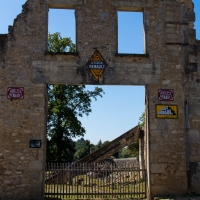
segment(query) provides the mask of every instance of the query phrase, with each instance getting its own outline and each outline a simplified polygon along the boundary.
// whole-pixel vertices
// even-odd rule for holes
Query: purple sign
[[[174,99],[174,91],[171,89],[159,89],[158,92],[158,100],[161,101],[173,101]]]
[[[24,97],[24,88],[22,87],[8,87],[7,90],[7,98],[10,99],[23,99]]]

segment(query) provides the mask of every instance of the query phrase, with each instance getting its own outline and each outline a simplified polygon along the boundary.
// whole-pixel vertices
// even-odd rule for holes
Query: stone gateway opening
[[[144,157],[144,125],[144,118],[140,119],[144,110],[144,87],[140,86],[136,87],[130,86],[104,86],[100,85],[96,86],[70,85],[48,85],[48,110],[46,155],[45,180],[44,193],[45,197],[57,198],[60,197],[70,199],[76,198],[80,199],[91,198],[111,198],[115,197],[120,198],[124,197],[129,198],[137,197],[142,198],[146,197],[146,173]],[[84,131],[87,132],[83,137]],[[90,111],[91,104],[92,114]],[[84,102],[82,99],[84,94]]]

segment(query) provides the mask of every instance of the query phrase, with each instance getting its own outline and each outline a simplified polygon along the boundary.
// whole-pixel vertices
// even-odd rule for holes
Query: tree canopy
[[[62,38],[60,34],[60,33],[57,32],[52,34],[49,33],[48,36],[48,51],[51,52],[55,52],[53,53],[60,52],[75,52],[75,45],[72,41],[70,37],[66,38]]]
[[[139,118],[139,120],[138,124],[140,128],[143,128],[145,124],[145,112],[143,112]]]
[[[91,141],[87,140],[84,140],[84,138],[82,138],[78,140],[77,139],[75,147],[76,151],[74,155],[74,160],[79,160],[86,156],[90,154],[90,150],[94,145],[89,142]]]

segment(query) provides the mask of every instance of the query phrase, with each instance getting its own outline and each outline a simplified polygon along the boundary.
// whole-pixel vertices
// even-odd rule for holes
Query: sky
[[[90,140],[92,144],[97,144],[100,139],[103,142],[107,140],[111,141],[125,132],[136,126],[138,124],[139,118],[144,110],[145,104],[145,90],[144,86],[101,86],[105,93],[102,98],[98,98],[97,101],[92,101],[92,112],[89,116],[85,116],[79,120],[81,121],[86,130],[84,138]],[[143,41],[142,13],[131,13],[135,16],[130,17],[130,13],[118,12],[119,28],[119,46],[118,53],[143,53],[144,46]],[[60,32],[62,37],[70,37],[75,44],[75,19],[73,10],[59,10],[50,9],[49,14],[49,33]],[[20,12],[21,14],[22,6],[27,0],[0,0],[0,34],[4,34],[8,32],[8,26],[13,25],[13,21]],[[195,7],[196,19],[195,26],[197,39],[200,39],[200,0],[193,0]],[[87,86],[87,89],[92,90],[95,86]],[[134,36],[128,35],[128,33],[134,33]],[[137,27],[137,32],[132,28]],[[134,25],[130,30],[131,24],[135,24]]]

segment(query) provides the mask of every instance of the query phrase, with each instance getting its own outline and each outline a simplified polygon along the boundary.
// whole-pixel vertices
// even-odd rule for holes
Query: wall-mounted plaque
[[[96,80],[98,80],[101,75],[102,74],[104,70],[107,65],[107,64],[104,59],[101,55],[99,51],[97,50],[96,50],[90,59],[87,63],[88,64],[86,64],[92,73]]]
[[[30,140],[30,146],[28,147],[33,148],[40,148],[42,145],[42,141],[41,140],[33,139],[35,140]]]
[[[8,87],[7,90],[7,98],[10,99],[24,99],[24,88],[22,87]]]
[[[156,105],[156,118],[163,118],[170,119],[174,119],[178,118],[178,106],[176,105]]]
[[[158,92],[158,100],[161,101],[173,101],[174,99],[174,90],[170,89],[159,89]]]

